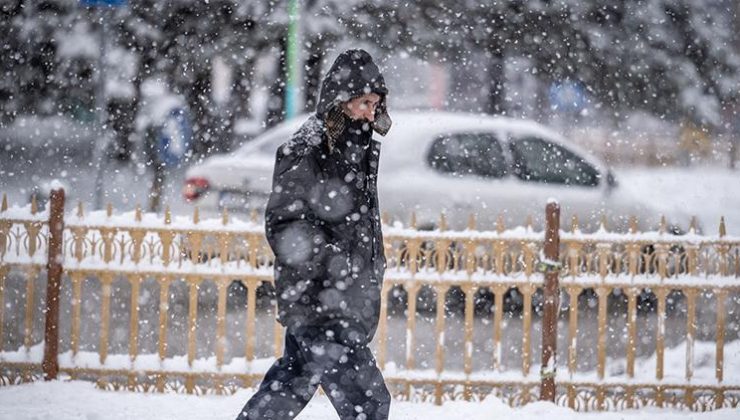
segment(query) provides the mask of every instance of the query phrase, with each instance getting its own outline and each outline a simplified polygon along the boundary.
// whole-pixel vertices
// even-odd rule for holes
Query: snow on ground
[[[231,396],[197,396],[177,394],[151,394],[124,392],[103,391],[96,389],[93,383],[78,381],[51,381],[0,388],[0,420],[49,419],[72,419],[91,420],[114,419],[146,419],[150,420],[179,419],[233,419],[253,392],[249,390],[242,390]],[[662,420],[727,420],[740,418],[740,408],[701,413],[653,408],[647,408],[640,411],[631,411],[596,413],[576,413],[569,409],[542,402],[533,403],[521,408],[511,408],[495,398],[488,398],[481,402],[448,402],[441,406],[425,403],[393,402],[391,409],[391,419],[419,420],[446,419],[476,420],[480,419],[553,420],[573,419],[578,420],[651,420],[656,417]],[[316,395],[303,412],[298,416],[298,420],[324,420],[337,418],[326,396]]]
[[[705,234],[717,234],[721,215],[725,217],[728,235],[740,235],[740,170],[731,171],[726,168],[705,166],[688,168],[673,167],[669,168],[617,168],[616,172],[619,188],[625,194],[643,198],[648,197],[657,210],[666,214],[674,213],[676,209],[681,209],[685,214],[697,216],[702,225]]]

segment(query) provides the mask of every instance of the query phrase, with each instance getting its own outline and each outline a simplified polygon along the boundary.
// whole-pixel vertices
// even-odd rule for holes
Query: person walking
[[[374,420],[388,419],[391,397],[369,346],[378,325],[385,260],[377,193],[377,179],[380,143],[372,139],[373,131],[384,136],[392,126],[386,105],[388,90],[380,70],[366,50],[354,49],[341,53],[323,79],[316,111],[291,138],[277,149],[272,189],[265,212],[266,238],[275,255],[275,284],[279,322],[286,328],[284,353],[269,369],[258,389],[238,415],[237,419],[291,419],[298,416],[320,385],[341,419]]]

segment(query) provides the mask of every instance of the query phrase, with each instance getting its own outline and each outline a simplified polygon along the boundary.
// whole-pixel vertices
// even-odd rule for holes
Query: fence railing
[[[387,262],[380,321],[373,345],[378,362],[397,398],[420,400],[479,399],[491,393],[516,406],[536,399],[542,379],[554,379],[556,402],[582,410],[625,408],[649,405],[686,407],[697,411],[740,404],[740,371],[726,376],[725,338],[737,338],[740,279],[740,238],[727,236],[723,220],[717,235],[699,235],[691,227],[685,236],[667,234],[664,222],[653,232],[613,233],[604,227],[595,233],[581,233],[576,219],[560,235],[557,261],[543,258],[545,235],[527,226],[507,230],[500,221],[493,231],[478,230],[472,217],[465,231],[448,231],[442,215],[436,231],[417,231],[413,218],[409,226],[383,221]],[[68,376],[95,379],[101,387],[196,393],[226,393],[257,384],[273,359],[282,353],[283,330],[274,320],[271,300],[272,257],[260,222],[232,219],[225,211],[220,219],[200,220],[197,209],[192,217],[132,213],[114,214],[110,206],[104,211],[85,214],[81,205],[63,218],[62,258],[49,258],[49,212],[30,207],[8,207],[5,197],[0,212],[0,384],[11,384],[40,378],[44,361],[41,314],[49,311],[38,283],[52,260],[61,262],[63,275],[58,303],[62,314],[55,328],[61,340],[53,362]],[[543,271],[559,274],[560,310],[551,315],[562,326],[553,355],[559,355],[565,369],[555,371],[555,357],[543,367],[536,356],[541,344],[543,293]],[[734,340],[730,351],[740,352]],[[740,369],[733,359],[731,369]]]

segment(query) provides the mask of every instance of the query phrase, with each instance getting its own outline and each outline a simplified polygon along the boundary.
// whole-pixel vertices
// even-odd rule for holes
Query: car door
[[[602,182],[606,182],[596,167],[585,159],[562,145],[535,135],[511,136],[508,146],[512,159],[511,173],[520,186],[515,190],[518,200],[530,203],[526,211],[539,216],[548,198],[554,198],[559,201],[561,208],[561,220],[569,224],[573,214],[577,214],[582,221],[592,224],[598,219],[604,205],[605,196]]]

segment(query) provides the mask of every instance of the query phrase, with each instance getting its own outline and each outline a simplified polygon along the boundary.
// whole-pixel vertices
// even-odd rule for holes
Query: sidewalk
[[[0,387],[0,420],[58,419],[102,420],[107,419],[142,419],[153,420],[176,419],[202,420],[233,419],[251,394],[251,391],[243,390],[232,396],[198,396],[175,394],[149,394],[95,390],[93,383],[78,381],[67,382],[53,381],[14,386]],[[585,420],[589,419],[604,420],[689,420],[727,420],[740,418],[740,408],[701,413],[685,412],[652,408],[636,411],[596,413],[576,413],[568,409],[548,403],[532,403],[523,408],[513,409],[498,400],[490,398],[480,402],[450,402],[437,406],[427,403],[393,402],[390,419],[417,420],[452,419],[479,420],[541,420],[545,418],[549,420]],[[298,420],[318,420],[337,419],[326,397],[317,395],[300,415]]]

